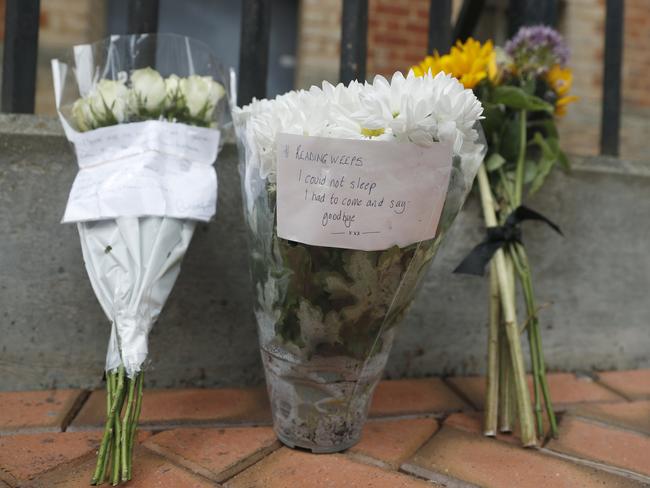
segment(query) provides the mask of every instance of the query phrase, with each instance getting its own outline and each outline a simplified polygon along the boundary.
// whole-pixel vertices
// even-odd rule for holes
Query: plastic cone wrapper
[[[449,75],[415,77],[396,73],[390,80],[379,76],[371,82],[334,86],[326,82],[320,87],[286,93],[271,100],[258,100],[233,112],[239,145],[243,197],[251,251],[251,268],[256,299],[254,306],[275,431],[283,443],[325,453],[343,450],[358,442],[374,389],[381,376],[398,326],[407,313],[432,260],[470,190],[485,151],[479,122],[483,109],[473,93]]]
[[[207,221],[216,213],[217,179],[214,164],[221,144],[220,131],[228,119],[227,83],[222,69],[205,45],[185,37],[172,35],[132,35],[112,37],[94,44],[75,46],[68,61],[52,60],[56,104],[65,133],[74,147],[79,168],[68,199],[63,222],[77,224],[86,269],[94,291],[112,327],[106,359],[107,385],[109,400],[105,435],[102,442],[93,483],[128,481],[131,476],[131,450],[141,399],[143,366],[148,356],[148,336],[174,285],[197,221]]]
[[[112,325],[106,361],[106,371],[116,370],[122,363],[130,376],[141,369],[148,354],[148,334],[161,311],[180,271],[180,266],[194,231],[194,220],[162,217],[120,217],[115,219],[81,223],[78,226],[84,261],[93,289],[106,315],[111,319]]]

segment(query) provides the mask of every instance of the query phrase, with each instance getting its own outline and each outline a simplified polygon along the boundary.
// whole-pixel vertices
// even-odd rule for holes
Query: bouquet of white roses
[[[472,92],[447,75],[418,77],[396,73],[390,81],[378,75],[372,83],[333,86],[326,82],[307,91],[290,92],[271,100],[259,100],[233,113],[240,143],[243,194],[251,245],[251,266],[256,295],[255,311],[276,433],[284,443],[321,452],[341,451],[357,442],[367,414],[369,402],[386,362],[396,328],[415,297],[420,282],[445,233],[464,202],[485,150],[477,127],[483,109]]]
[[[75,46],[71,63],[52,62],[57,107],[67,136],[74,146],[80,170],[72,186],[63,222],[77,223],[85,265],[94,291],[112,327],[106,360],[107,418],[92,484],[109,481],[114,484],[131,479],[133,445],[142,402],[143,366],[148,354],[148,335],[162,309],[180,271],[180,265],[194,231],[195,221],[208,221],[216,211],[216,175],[213,166],[220,145],[219,130],[226,112],[225,90],[221,71],[206,46],[184,37],[167,35],[115,36],[93,45]]]

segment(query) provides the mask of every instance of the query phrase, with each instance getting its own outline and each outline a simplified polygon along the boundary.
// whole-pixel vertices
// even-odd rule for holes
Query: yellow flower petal
[[[451,49],[449,53],[441,56],[436,52],[431,56],[427,56],[419,65],[412,67],[416,76],[422,76],[430,70],[433,75],[444,72],[458,78],[466,88],[473,88],[484,79],[496,80],[498,75],[497,70],[496,55],[492,41],[488,41],[483,44],[470,37],[464,43],[459,40]]]

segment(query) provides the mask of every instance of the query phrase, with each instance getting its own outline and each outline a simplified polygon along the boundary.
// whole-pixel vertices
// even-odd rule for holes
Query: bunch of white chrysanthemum
[[[158,71],[148,67],[132,71],[130,79],[125,72],[119,73],[117,80],[102,79],[97,82],[87,95],[75,101],[72,107],[72,118],[76,129],[82,132],[119,123],[158,119],[206,127],[214,126],[213,114],[218,103],[226,93],[224,87],[209,76],[192,75],[187,77],[180,77],[173,74],[167,78],[163,78]]]
[[[417,77],[410,71],[406,77],[397,71],[389,81],[382,76],[376,76],[372,82],[363,84],[353,81],[347,86],[340,84],[336,86],[324,81],[322,87],[313,87],[309,90],[291,91],[272,100],[255,100],[244,108],[234,109],[235,123],[241,128],[248,148],[256,153],[257,158],[251,158],[251,162],[258,161],[260,176],[271,181],[275,181],[276,165],[275,147],[278,133],[283,133],[349,139],[392,140],[428,146],[437,141],[452,143],[454,155],[464,160],[477,161],[483,147],[478,141],[479,135],[474,125],[481,118],[482,106],[471,90],[465,89],[458,80],[444,73]]]

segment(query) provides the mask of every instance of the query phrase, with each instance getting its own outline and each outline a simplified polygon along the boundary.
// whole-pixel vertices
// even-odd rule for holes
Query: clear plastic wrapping
[[[197,221],[207,221],[216,213],[217,177],[213,166],[221,144],[220,130],[228,120],[228,86],[225,74],[206,45],[188,38],[172,35],[131,35],[111,37],[93,44],[75,46],[67,61],[52,60],[56,105],[67,137],[73,145],[80,169],[72,186],[63,221],[77,224],[86,269],[94,291],[112,327],[106,359],[107,416],[92,485],[109,481],[114,485],[131,479],[133,446],[142,401],[143,371],[148,352],[148,336],[173,287]]]
[[[250,240],[252,278],[256,297],[254,308],[259,330],[259,339],[276,433],[285,444],[310,449],[315,452],[335,452],[349,447],[358,441],[374,389],[382,375],[398,325],[404,318],[433,257],[468,194],[484,150],[477,130],[467,129],[472,145],[460,154],[455,149],[442,213],[422,222],[423,227],[438,223],[434,238],[404,246],[371,251],[311,245],[279,238],[277,231],[277,183],[272,158],[277,158],[275,143],[282,132],[309,136],[355,138],[353,124],[359,117],[359,105],[353,99],[346,120],[334,119],[343,125],[352,120],[352,135],[332,129],[332,117],[325,116],[325,123],[282,113],[273,104],[283,104],[287,100],[280,97],[274,102],[261,101],[237,111],[235,118],[240,148],[240,164],[245,211]],[[339,112],[347,109],[340,101],[347,96],[363,97],[364,93],[349,93],[359,87],[327,86],[289,96],[290,113],[318,104],[311,98],[324,99],[328,107],[319,110]],[[406,139],[399,140],[399,129],[394,129],[389,137],[376,138],[396,144],[414,144]],[[278,116],[265,123],[273,109]],[[365,121],[356,127],[363,135]],[[367,137],[365,144],[375,144],[372,137]]]
[[[67,137],[74,146],[80,170],[73,184],[63,221],[78,224],[86,267],[94,290],[112,326],[106,366],[107,372],[125,366],[130,377],[140,371],[147,354],[147,337],[173,286],[197,220],[208,221],[216,210],[216,175],[213,165],[221,144],[220,131],[229,121],[228,84],[226,73],[203,43],[182,36],[144,34],[112,37],[92,44],[75,46],[66,60],[52,62],[56,102]]]

